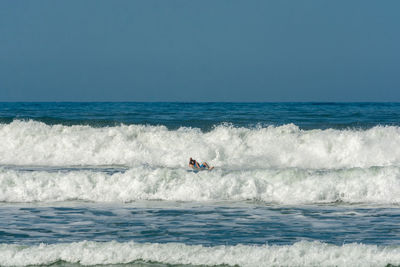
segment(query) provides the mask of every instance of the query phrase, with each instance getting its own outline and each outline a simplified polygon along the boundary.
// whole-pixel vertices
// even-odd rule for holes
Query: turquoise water
[[[53,265],[121,265],[154,266],[180,265],[299,266],[372,266],[400,265],[400,223],[400,150],[400,104],[393,103],[99,103],[0,103],[0,266]],[[213,171],[193,172],[187,167],[189,156],[216,166]]]

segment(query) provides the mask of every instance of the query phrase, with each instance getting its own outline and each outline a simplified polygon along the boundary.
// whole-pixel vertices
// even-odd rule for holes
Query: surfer
[[[190,157],[189,166],[190,167],[194,169],[199,169],[203,170],[208,169],[206,170],[211,170],[215,167],[210,167],[207,162],[203,162],[201,165],[195,160],[191,158]]]

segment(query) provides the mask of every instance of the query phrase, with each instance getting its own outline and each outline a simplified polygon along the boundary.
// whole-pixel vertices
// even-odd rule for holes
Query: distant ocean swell
[[[377,126],[364,130],[351,129],[345,130],[328,129],[324,130],[302,130],[292,124],[276,127],[272,126],[266,127],[244,128],[225,125],[218,125],[208,132],[203,132],[199,129],[182,127],[176,130],[169,130],[164,126],[128,125],[95,128],[81,125],[70,126],[50,125],[35,121],[24,121],[16,120],[7,124],[0,124],[0,165],[66,166],[77,165],[108,165],[141,166],[146,165],[154,167],[186,168],[189,156],[202,161],[207,161],[219,168],[234,170],[282,168],[320,169],[367,168],[377,166],[400,166],[400,130],[398,126]]]
[[[353,243],[338,246],[317,242],[302,241],[291,245],[277,246],[273,245],[253,246],[243,245],[206,247],[199,245],[187,245],[179,243],[168,243],[164,244],[152,243],[141,243],[129,242],[125,243],[111,242],[100,243],[100,242],[83,241],[78,243],[68,243],[62,244],[27,246],[7,244],[0,244],[0,256],[3,266],[49,265],[63,262],[79,266],[85,265],[124,264],[139,262],[143,265],[154,263],[173,265],[180,265],[184,264],[190,266],[194,265],[213,266],[219,265],[260,266],[372,266],[400,265],[400,248],[396,246],[386,246],[366,245]]]
[[[379,167],[326,170],[301,169],[297,168],[232,170],[220,169],[195,173],[182,168],[155,168],[147,166],[133,167],[127,170],[93,168],[89,169],[69,168],[42,170],[28,170],[14,166],[8,167],[4,166],[0,168],[0,202],[44,202],[78,200],[96,202],[130,202],[138,200],[206,201],[241,201],[252,200],[270,203],[289,204],[330,203],[334,202],[396,204],[400,204],[400,167]]]

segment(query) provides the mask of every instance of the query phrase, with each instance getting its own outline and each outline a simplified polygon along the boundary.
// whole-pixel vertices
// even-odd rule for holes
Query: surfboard
[[[190,170],[189,171],[197,173],[201,171],[210,171],[214,169],[214,167],[209,168],[211,169],[201,168],[193,168]]]

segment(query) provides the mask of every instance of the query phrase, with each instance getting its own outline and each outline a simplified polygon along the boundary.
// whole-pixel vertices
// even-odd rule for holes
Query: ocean
[[[400,103],[112,103],[0,103],[0,266],[313,266],[400,266]],[[211,171],[193,171],[188,167],[189,157],[216,167]]]

